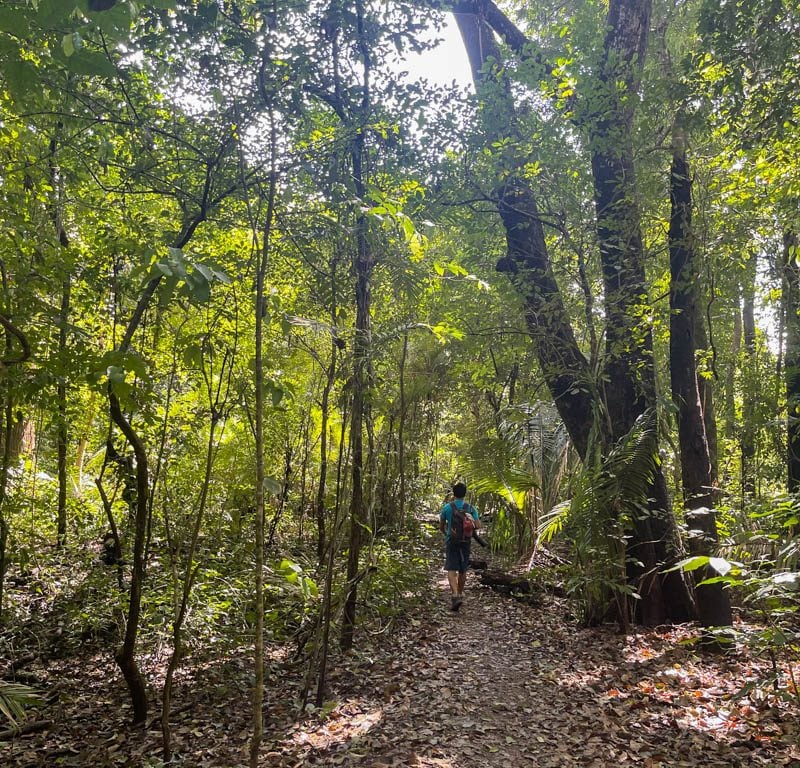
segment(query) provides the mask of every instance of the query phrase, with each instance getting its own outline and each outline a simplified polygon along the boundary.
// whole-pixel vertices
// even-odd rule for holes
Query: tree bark
[[[583,103],[582,120],[589,130],[598,232],[605,292],[606,330],[606,355],[604,403],[609,423],[600,423],[601,445],[608,446],[625,436],[644,412],[657,404],[652,350],[652,333],[643,310],[647,295],[633,161],[632,122],[641,68],[645,53],[650,15],[650,0],[610,0],[603,58],[593,94]],[[498,209],[505,226],[509,256],[497,265],[512,274],[526,305],[526,317],[550,392],[579,454],[585,459],[593,422],[596,398],[585,358],[579,350],[551,268],[535,198],[529,186],[516,174],[520,162],[511,156],[504,169],[506,180],[498,192]],[[680,541],[660,464],[649,491],[651,511],[635,520],[628,561],[637,564],[630,575],[639,583],[641,618],[648,625],[689,618],[694,610],[683,577],[678,572],[657,575],[662,565],[675,560],[680,551]],[[501,58],[485,25],[485,18],[519,55],[531,61],[529,42],[501,13],[487,0],[481,5],[481,16],[455,14],[471,61],[475,87],[494,123],[505,126],[505,136],[514,135],[514,115],[509,88],[495,90],[490,110],[484,84],[487,60]],[[655,456],[659,448],[654,436],[652,449]]]
[[[786,332],[786,340],[784,377],[786,393],[787,411],[787,483],[788,491],[793,494],[800,490],[800,267],[797,262],[800,251],[800,237],[795,230],[786,230],[783,236],[783,303]]]
[[[172,758],[170,716],[174,675],[180,664],[184,650],[182,628],[188,612],[191,592],[201,566],[200,561],[196,566],[194,561],[197,550],[211,483],[215,452],[218,447],[216,436],[217,428],[226,408],[229,390],[230,376],[234,363],[232,354],[226,354],[223,358],[219,373],[219,385],[215,386],[211,373],[207,374],[204,365],[203,370],[209,408],[209,431],[206,451],[203,477],[189,544],[179,606],[173,622],[172,641],[172,653],[168,663],[162,695],[162,709],[161,716],[163,761],[168,764]],[[169,401],[165,413],[165,424],[169,409]]]
[[[7,568],[7,560],[6,556],[9,528],[5,509],[12,452],[12,444],[11,435],[13,427],[13,411],[14,405],[10,381],[6,378],[5,387],[5,400],[3,408],[5,438],[3,445],[2,459],[0,463],[0,627],[4,622],[4,592],[5,576]],[[10,343],[7,338],[7,347]]]
[[[403,342],[399,370],[399,412],[398,435],[398,462],[399,494],[396,526],[402,530],[405,523],[406,493],[405,464],[405,429],[406,413],[405,372],[408,353],[408,330],[403,333]]]
[[[365,483],[365,463],[363,434],[368,411],[368,391],[370,387],[371,327],[371,283],[374,261],[368,234],[368,222],[364,212],[359,212],[356,217],[356,250],[354,264],[356,279],[356,322],[353,355],[353,389],[350,442],[351,475],[350,530],[347,570],[347,590],[344,607],[340,645],[344,652],[352,648],[356,617],[359,559],[366,520]],[[357,42],[363,66],[362,98],[359,109],[362,122],[368,120],[371,108],[371,54],[366,39],[365,12],[363,0],[356,0],[357,28]],[[352,126],[357,129],[351,145],[351,158],[355,195],[360,204],[366,203],[366,187],[364,173],[364,162],[366,158],[365,133],[362,126]],[[372,451],[368,451],[366,466],[371,466]]]
[[[528,183],[517,173],[521,160],[508,155],[500,175],[504,178],[495,191],[497,207],[506,233],[507,257],[498,262],[497,269],[509,274],[524,303],[526,326],[533,342],[539,364],[551,395],[578,454],[585,459],[594,416],[594,389],[588,363],[577,344],[567,311],[552,269],[536,198]],[[499,68],[500,54],[489,28],[479,16],[468,14],[455,14],[469,59],[477,92],[484,103],[488,122],[489,142],[504,138],[519,138],[515,128],[516,116],[509,85],[496,70],[488,70],[494,60]]]
[[[596,89],[584,103],[590,136],[597,228],[604,285],[606,324],[605,404],[608,411],[612,442],[622,439],[646,410],[657,408],[652,332],[646,311],[647,289],[635,173],[632,128],[640,76],[646,52],[651,9],[650,0],[610,0],[603,59],[596,82]],[[660,463],[648,493],[650,513],[633,519],[633,535],[628,547],[629,574],[640,583],[640,619],[650,625],[669,620],[687,620],[694,612],[685,582],[678,572],[655,576],[665,563],[674,562],[682,547]],[[654,434],[652,450],[658,456],[658,441]]]
[[[718,438],[717,419],[715,409],[715,387],[716,373],[712,370],[715,376],[713,380],[706,375],[702,375],[699,371],[697,376],[698,390],[705,428],[711,467],[711,483],[715,490],[718,486],[719,473],[718,454]],[[695,317],[695,332],[696,348],[706,351],[709,349],[709,338],[704,313],[700,312],[698,307]],[[697,296],[698,304],[701,298]]]
[[[757,270],[757,253],[751,252],[748,257],[742,295],[742,330],[745,359],[744,363],[743,400],[743,409],[740,431],[741,471],[741,486],[743,498],[752,498],[756,491],[756,409],[758,396],[756,331],[755,314],[755,286]]]
[[[69,436],[67,406],[67,375],[62,369],[59,376],[57,387],[57,464],[58,486],[57,511],[57,540],[58,546],[62,546],[66,543],[67,533],[68,460],[67,460]],[[60,322],[58,347],[60,360],[62,366],[66,365],[67,343],[67,325],[70,309],[71,280],[68,274],[64,280],[62,287],[61,307],[59,316]]]
[[[686,136],[676,120],[673,137],[673,153],[670,181],[671,210],[669,236],[671,282],[670,287],[670,364],[672,395],[678,414],[678,427],[683,495],[689,530],[689,547],[692,555],[715,555],[718,539],[714,505],[713,472],[699,392],[695,357],[696,345],[695,339],[698,272],[692,234],[692,187],[686,151]],[[721,583],[702,584],[703,579],[716,575],[709,567],[697,570],[698,581],[696,593],[699,620],[705,626],[729,626],[733,622],[729,598]]]
[[[136,499],[134,521],[134,545],[126,629],[122,645],[115,655],[115,660],[119,667],[127,684],[131,697],[133,712],[133,724],[140,724],[146,721],[148,709],[148,701],[145,680],[139,669],[135,658],[136,642],[141,611],[141,601],[144,576],[144,560],[143,555],[147,521],[149,484],[148,475],[148,461],[144,444],[123,414],[116,394],[109,387],[109,401],[111,418],[132,446],[136,462]]]
[[[277,130],[274,112],[270,112],[270,171],[262,246],[257,255],[254,307],[255,319],[255,360],[254,364],[256,481],[255,496],[255,600],[256,622],[254,644],[254,682],[252,696],[253,733],[250,745],[249,762],[251,768],[257,768],[264,727],[263,717],[265,677],[264,622],[265,508],[264,407],[264,364],[263,360],[266,275],[269,261],[277,188],[276,156],[277,150]]]
[[[56,126],[56,131],[49,144],[49,168],[53,199],[51,209],[51,216],[56,235],[58,254],[65,273],[62,283],[61,303],[59,313],[58,358],[60,368],[56,390],[57,412],[57,426],[56,430],[58,491],[57,498],[57,544],[60,548],[66,543],[67,525],[67,506],[68,484],[67,457],[69,434],[67,419],[67,374],[65,368],[67,364],[67,346],[68,342],[67,325],[70,311],[71,283],[70,266],[67,252],[70,244],[69,239],[64,223],[63,184],[56,158],[59,137],[63,126],[60,120]]]

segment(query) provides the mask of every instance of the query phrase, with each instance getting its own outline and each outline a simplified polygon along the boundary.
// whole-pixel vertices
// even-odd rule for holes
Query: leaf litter
[[[477,584],[471,573],[464,605],[458,613],[449,612],[445,578],[435,576],[428,596],[390,632],[374,636],[361,632],[354,653],[333,656],[326,702],[321,709],[298,707],[304,672],[287,653],[274,652],[267,675],[266,726],[261,765],[279,768],[326,766],[477,768],[638,766],[645,768],[800,766],[798,719],[790,704],[770,694],[737,696],[745,684],[766,675],[768,663],[743,649],[729,655],[700,654],[695,646],[696,628],[686,625],[621,636],[612,626],[584,630],[575,625],[565,600],[543,593],[535,606],[513,601]],[[49,685],[60,684],[57,698],[43,715],[54,722],[49,730],[0,742],[0,765],[30,768],[65,766],[159,766],[160,736],[157,710],[145,729],[132,729],[126,692],[109,652],[87,648],[80,658],[52,658],[38,662],[31,671]],[[244,647],[188,659],[176,683],[172,724],[177,766],[237,768],[246,765],[250,728],[250,650]],[[165,658],[163,653],[146,659],[149,680],[163,677]],[[157,693],[152,691],[151,709],[158,710]]]

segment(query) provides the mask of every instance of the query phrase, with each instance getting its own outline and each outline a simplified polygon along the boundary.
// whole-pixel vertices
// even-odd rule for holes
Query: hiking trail
[[[546,590],[535,591],[532,605],[481,587],[477,573],[469,572],[464,604],[458,612],[451,612],[446,580],[438,554],[431,553],[431,583],[423,598],[382,633],[371,635],[360,629],[354,652],[339,654],[333,645],[326,706],[301,712],[297,704],[306,667],[293,661],[289,650],[270,656],[266,695],[266,725],[260,765],[272,768],[345,767],[378,768],[601,768],[612,766],[651,768],[800,766],[798,723],[787,704],[769,696],[733,698],[743,685],[768,672],[769,662],[741,649],[731,656],[701,654],[695,649],[696,628],[687,625],[620,635],[614,626],[582,630],[571,615],[570,603]],[[59,699],[46,730],[0,743],[0,765],[17,768],[102,767],[161,768],[157,690],[153,691],[153,713],[146,729],[130,728],[130,704],[106,649],[87,648],[80,657],[49,658],[38,673],[59,684]],[[251,648],[218,644],[188,657],[178,676],[172,722],[176,765],[185,768],[238,768],[246,766],[251,730]],[[155,653],[146,659],[148,678],[160,684],[166,657]]]

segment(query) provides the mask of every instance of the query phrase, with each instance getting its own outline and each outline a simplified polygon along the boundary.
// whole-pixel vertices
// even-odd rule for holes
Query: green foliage
[[[589,455],[595,457],[587,462],[572,484],[572,498],[554,507],[542,517],[537,532],[537,542],[547,543],[557,536],[566,538],[572,550],[572,565],[566,573],[566,589],[576,603],[583,624],[601,623],[608,615],[610,606],[615,606],[615,614],[624,624],[632,614],[630,602],[639,597],[626,579],[626,543],[628,532],[636,518],[650,514],[647,504],[648,491],[659,458],[654,453],[656,426],[655,413],[646,412],[601,462],[596,449]]]
[[[418,604],[424,591],[428,589],[429,561],[426,551],[420,547],[420,532],[413,530],[388,540],[382,539],[376,540],[365,557],[365,567],[370,570],[361,593],[361,620],[367,631],[375,634],[388,631],[394,622]]]
[[[0,713],[12,726],[16,726],[20,720],[25,719],[25,709],[39,706],[44,702],[38,691],[29,686],[21,684],[4,682],[0,681]]]
[[[800,607],[800,573],[797,569],[800,558],[800,546],[793,534],[798,520],[798,499],[788,497],[776,499],[770,504],[754,508],[749,515],[751,525],[745,544],[729,548],[746,558],[745,562],[722,557],[691,557],[683,560],[674,567],[690,572],[709,565],[715,574],[700,583],[721,583],[740,599],[745,617],[754,621],[716,632],[723,644],[740,643],[770,661],[770,673],[746,683],[737,695],[759,700],[773,696],[800,704],[796,667],[800,659],[800,629],[797,624]]]

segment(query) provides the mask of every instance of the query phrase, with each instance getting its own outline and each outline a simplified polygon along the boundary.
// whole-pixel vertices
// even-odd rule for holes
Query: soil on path
[[[445,576],[438,570],[425,599],[381,634],[359,633],[356,652],[332,659],[327,704],[320,710],[299,712],[297,705],[304,669],[287,658],[273,658],[268,676],[267,723],[261,765],[273,768],[301,768],[317,766],[480,768],[605,768],[609,766],[660,768],[800,766],[796,711],[769,695],[733,698],[743,685],[765,675],[768,665],[742,651],[730,656],[700,655],[694,648],[695,629],[688,626],[622,636],[612,627],[589,630],[578,628],[565,601],[541,591],[536,605],[521,603],[480,586],[474,572],[469,574],[465,601],[459,612],[450,612]],[[48,731],[0,743],[0,767],[31,768],[65,766],[161,768],[157,711],[146,729],[131,729],[128,699],[106,649],[78,658],[51,661],[42,673],[61,685],[59,704],[45,715],[53,721]],[[176,767],[185,768],[236,768],[246,766],[250,733],[249,693],[252,664],[248,647],[221,655],[211,648],[206,659],[188,659],[176,690],[173,728]],[[165,658],[149,657],[148,678],[158,681]]]
[[[442,768],[546,768],[630,766],[649,768],[712,766],[800,766],[794,718],[777,706],[754,707],[745,699],[733,703],[732,696],[744,683],[743,677],[757,673],[748,660],[738,657],[698,656],[692,649],[692,627],[623,637],[610,628],[583,631],[568,619],[568,604],[546,595],[535,608],[478,586],[476,576],[470,574],[464,604],[456,614],[450,611],[445,577],[437,580],[430,605],[401,631],[385,637],[376,657],[365,656],[338,683],[340,700],[323,722],[301,725],[273,743],[272,765],[365,766],[438,766]]]

